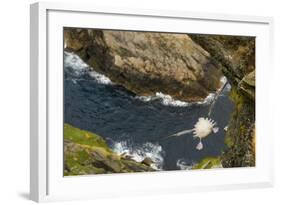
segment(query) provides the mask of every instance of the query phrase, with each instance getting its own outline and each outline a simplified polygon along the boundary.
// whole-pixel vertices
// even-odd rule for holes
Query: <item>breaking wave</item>
[[[73,53],[68,52],[64,52],[64,67],[66,70],[71,72],[71,74],[73,74],[78,77],[84,74],[88,71],[89,67],[86,63],[84,63],[80,57]]]
[[[95,71],[87,64],[77,55],[73,53],[69,52],[64,52],[64,67],[67,73],[71,75],[73,76],[71,77],[80,77],[86,75],[93,79],[98,83],[103,84],[112,84],[111,80],[107,77],[106,76]]]
[[[191,104],[183,101],[175,100],[169,95],[164,94],[160,92],[156,92],[155,96],[136,96],[135,98],[140,100],[144,102],[147,102],[156,100],[160,100],[162,104],[168,106],[181,107],[185,107]]]
[[[91,71],[88,73],[91,78],[95,79],[98,83],[103,84],[112,84],[112,81],[107,77],[106,76],[99,73],[95,71]]]
[[[135,98],[140,100],[144,102],[148,102],[158,100],[160,100],[162,104],[166,106],[181,107],[185,107],[197,104],[198,105],[208,105],[212,103],[215,99],[216,97],[216,93],[209,93],[209,94],[204,100],[195,102],[187,102],[173,99],[170,95],[163,94],[162,92],[155,92],[157,93],[153,96],[136,96]],[[224,75],[220,80],[221,86],[223,86],[227,81],[227,79]],[[231,87],[232,86],[228,83],[225,88],[225,91],[230,91]]]
[[[187,102],[173,99],[170,95],[167,95],[160,92],[155,92],[157,93],[153,96],[136,96],[135,98],[140,100],[144,102],[146,102],[158,100],[164,105],[166,106],[181,107],[185,107],[196,104],[202,105],[205,104],[209,104],[213,101],[215,97],[215,93],[210,93],[203,101],[193,102]]]
[[[164,152],[162,148],[159,144],[155,144],[150,142],[147,142],[141,145],[137,145],[135,146],[131,145],[128,141],[119,141],[121,142],[117,142],[113,143],[112,149],[117,153],[121,155],[122,154],[129,155],[134,160],[138,162],[142,162],[145,158],[150,158],[154,163],[150,166],[153,168],[157,170],[162,170],[164,158],[163,159]]]

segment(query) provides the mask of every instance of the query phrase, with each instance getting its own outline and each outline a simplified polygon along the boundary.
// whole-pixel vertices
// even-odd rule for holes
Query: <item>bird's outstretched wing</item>
[[[216,92],[214,99],[213,99],[211,104],[209,108],[208,115],[210,117],[215,104],[219,96],[227,85],[228,83],[227,79],[226,81],[222,87]]]
[[[184,130],[174,134],[168,136],[163,139],[166,139],[172,137],[176,137],[184,135],[190,133],[192,133],[193,129],[188,129],[190,130]]]

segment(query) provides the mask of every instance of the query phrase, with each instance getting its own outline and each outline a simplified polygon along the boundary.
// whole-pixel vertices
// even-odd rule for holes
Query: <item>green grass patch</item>
[[[221,163],[221,159],[218,157],[208,157],[206,158],[205,158],[199,162],[199,163],[192,167],[194,168],[191,169],[205,169],[218,168],[222,167]]]
[[[64,140],[66,140],[83,145],[87,145],[92,146],[105,148],[106,150],[110,150],[109,149],[105,141],[99,135],[92,133],[88,131],[82,130],[78,128],[76,128],[66,123],[64,125]]]

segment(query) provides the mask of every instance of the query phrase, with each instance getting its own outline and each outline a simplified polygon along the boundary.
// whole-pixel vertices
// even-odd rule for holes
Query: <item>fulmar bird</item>
[[[199,138],[200,142],[197,144],[196,149],[198,150],[202,150],[203,148],[202,139],[206,137],[212,133],[216,133],[220,130],[219,129],[218,127],[213,127],[216,125],[216,121],[215,123],[214,120],[207,118],[200,117],[195,125],[193,129],[185,130],[169,136],[168,137],[180,136],[185,134],[192,133],[194,138]]]

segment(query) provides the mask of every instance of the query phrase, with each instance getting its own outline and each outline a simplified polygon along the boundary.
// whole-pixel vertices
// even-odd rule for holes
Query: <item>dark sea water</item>
[[[195,148],[200,139],[192,137],[192,134],[170,138],[166,137],[177,132],[188,129],[192,129],[199,117],[207,117],[208,110],[210,106],[207,99],[203,102],[191,105],[183,102],[176,101],[160,93],[155,97],[148,98],[137,96],[120,86],[114,85],[107,77],[94,72],[89,72],[88,66],[81,61],[76,55],[69,53],[65,53],[64,58],[64,121],[76,127],[96,133],[101,136],[108,142],[109,146],[117,152],[121,153],[126,151],[135,156],[135,160],[140,160],[145,157],[149,157],[156,161],[156,167],[165,170],[173,170],[184,169],[205,157],[220,155],[223,150],[227,148],[224,142],[225,133],[223,129],[228,123],[233,107],[232,103],[228,97],[229,87],[226,87],[218,99],[211,114],[211,118],[217,122],[217,126],[220,128],[218,133],[213,133],[206,138],[202,140],[204,148],[200,151]]]

